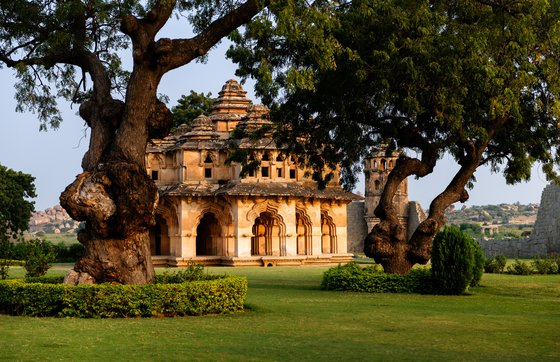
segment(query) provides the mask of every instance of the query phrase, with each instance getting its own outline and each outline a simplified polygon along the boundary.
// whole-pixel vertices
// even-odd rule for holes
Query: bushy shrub
[[[63,284],[28,283],[23,280],[10,280],[0,281],[0,312],[16,315],[97,318],[171,316],[176,316],[231,313],[243,309],[247,290],[247,281],[245,277],[230,276],[212,280],[167,284],[127,285],[101,284],[72,286]]]
[[[180,283],[199,280],[205,280],[210,278],[204,271],[204,265],[198,265],[191,261],[186,267],[179,270],[176,269],[172,272],[165,270],[162,274],[156,275],[154,282],[162,284],[167,283]]]
[[[475,287],[479,285],[483,274],[486,261],[482,249],[479,244],[475,240],[471,238],[470,241],[471,245],[474,255],[474,260],[473,277],[469,285],[471,287]]]
[[[31,277],[37,277],[44,276],[48,270],[52,267],[52,263],[56,260],[56,254],[51,244],[39,239],[34,239],[23,242],[26,248],[25,263],[24,267],[26,270],[26,276]]]
[[[434,286],[438,293],[457,295],[464,293],[468,288],[471,283],[478,284],[484,266],[484,262],[478,254],[476,242],[454,226],[445,228],[436,234],[433,243],[431,264],[432,262],[432,273],[434,280]]]
[[[432,292],[432,283],[431,274],[429,269],[414,269],[409,273],[405,275],[391,274],[385,274],[379,265],[374,265],[362,267],[355,263],[349,263],[345,265],[341,265],[329,269],[324,273],[321,285],[322,289],[348,291],[378,293],[390,292],[395,293],[415,293],[428,294]]]
[[[506,273],[516,275],[529,275],[533,274],[533,270],[531,266],[527,263],[516,258],[513,264],[508,266],[506,270]]]
[[[79,243],[73,243],[67,246],[64,242],[60,242],[52,246],[56,254],[56,262],[74,262],[84,255],[85,251],[85,247]]]
[[[486,260],[484,268],[485,273],[503,273],[507,262],[507,258],[503,255],[499,254],[496,256]]]
[[[542,259],[538,258],[534,258],[533,262],[532,260],[532,265],[538,274],[558,274],[559,270],[559,268],[558,264],[556,260],[551,258],[546,258]]]
[[[9,268],[11,264],[11,244],[8,239],[6,235],[2,234],[0,237],[0,279],[3,280],[8,277]]]

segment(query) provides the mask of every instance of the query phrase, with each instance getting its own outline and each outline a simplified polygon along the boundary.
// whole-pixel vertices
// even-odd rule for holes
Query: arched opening
[[[302,211],[296,210],[296,232],[297,238],[296,242],[297,254],[300,255],[306,255],[311,254],[311,236],[310,238],[311,223],[308,216]]]
[[[336,237],[336,228],[332,218],[328,216],[327,212],[321,212],[321,219],[322,247],[322,254],[329,254],[337,252]]]
[[[379,191],[381,188],[381,182],[379,180],[375,180],[374,185],[376,186],[374,186],[376,191]]]
[[[381,165],[380,169],[383,171],[386,170],[386,160],[384,159],[381,160]]]
[[[251,239],[251,255],[257,256],[274,255],[285,255],[285,228],[279,220],[278,215],[266,211],[259,214],[259,215],[255,220],[252,230],[253,235]]]
[[[197,228],[196,241],[196,256],[213,256],[218,255],[218,241],[220,238],[220,229],[218,221],[213,213],[206,213],[202,218]]]
[[[157,256],[160,255],[169,255],[169,240],[168,227],[165,219],[164,219],[158,215],[156,218],[156,225],[149,229],[150,245],[150,249],[151,255]]]

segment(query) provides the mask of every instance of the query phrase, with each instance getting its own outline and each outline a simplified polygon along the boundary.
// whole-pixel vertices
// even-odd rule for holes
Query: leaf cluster
[[[0,237],[10,236],[15,238],[19,233],[28,229],[29,220],[34,209],[34,202],[29,199],[36,197],[34,181],[36,179],[31,175],[16,171],[0,165]]]
[[[202,93],[204,92],[198,93],[192,90],[188,95],[182,95],[178,101],[178,105],[172,108],[173,118],[173,127],[177,128],[179,125],[184,124],[190,125],[193,120],[200,115],[208,115],[211,107],[214,104],[215,100],[210,92],[206,94]]]
[[[558,123],[559,107],[558,47],[560,39],[558,1],[487,1],[469,0],[458,3],[452,1],[372,0],[344,2],[325,1],[307,2],[292,1],[288,6],[271,7],[241,33],[232,37],[236,44],[227,54],[241,67],[237,75],[257,78],[257,92],[272,109],[272,118],[278,125],[276,136],[279,142],[303,155],[317,169],[332,162],[342,164],[342,181],[352,184],[356,166],[375,144],[386,143],[407,151],[409,157],[415,154],[430,168],[446,152],[452,154],[460,165],[467,163],[474,147],[486,147],[481,163],[488,163],[496,170],[502,170],[509,183],[529,179],[531,166],[536,160],[541,162],[548,177],[555,178],[553,167],[559,160],[557,150],[560,139]]]

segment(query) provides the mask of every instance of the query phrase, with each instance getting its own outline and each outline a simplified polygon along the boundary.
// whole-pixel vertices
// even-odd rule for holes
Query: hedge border
[[[328,269],[323,275],[321,287],[325,290],[350,291],[357,292],[380,293],[401,293],[434,294],[431,269],[413,269],[407,275],[391,274],[387,274],[377,265],[362,267],[352,262],[345,265],[342,265]]]
[[[73,286],[62,284],[30,283],[21,279],[0,281],[0,312],[13,315],[94,318],[160,317],[183,316],[211,314],[225,314],[243,310],[248,287],[246,277],[226,276],[222,278],[181,283],[134,285],[99,284]]]

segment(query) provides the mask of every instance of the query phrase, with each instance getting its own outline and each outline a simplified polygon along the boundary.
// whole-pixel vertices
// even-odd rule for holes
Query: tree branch
[[[206,54],[212,47],[238,27],[247,23],[266,6],[268,5],[269,1],[249,0],[232,11],[211,23],[203,32],[191,39],[178,39],[174,40],[162,39],[157,42],[158,61],[164,68],[164,73],[184,65],[197,58]]]

